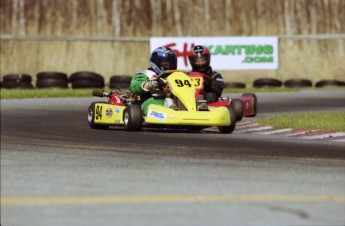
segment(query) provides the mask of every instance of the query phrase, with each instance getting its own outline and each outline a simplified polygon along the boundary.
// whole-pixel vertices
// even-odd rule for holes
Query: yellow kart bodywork
[[[121,106],[113,105],[106,103],[96,103],[95,106],[95,111],[94,122],[97,124],[110,125],[119,126],[124,125],[123,117],[124,111],[126,108],[126,106]]]
[[[167,77],[166,81],[173,95],[177,97],[182,103],[185,106],[186,110],[175,110],[167,107],[156,105],[149,105],[148,113],[145,119],[145,124],[179,125],[202,126],[227,126],[231,124],[230,114],[226,107],[210,107],[208,111],[198,111],[197,104],[195,98],[196,86],[195,82],[188,76],[184,72],[178,71],[173,73]]]
[[[163,80],[166,85],[165,89],[168,97],[173,97],[175,100],[175,106],[162,106],[153,104],[149,105],[147,115],[143,116],[140,109],[140,105],[132,104],[125,106],[114,105],[102,102],[94,102],[89,108],[89,123],[92,128],[104,128],[110,126],[123,126],[128,130],[136,131],[141,129],[141,125],[169,127],[170,126],[175,127],[175,126],[188,128],[193,127],[215,127],[217,126],[222,133],[231,133],[235,127],[236,120],[232,108],[225,107],[211,107],[206,105],[206,108],[201,108],[195,98],[197,84],[191,78],[181,71],[174,71],[166,78],[158,78]]]
[[[145,119],[145,123],[148,124],[174,125],[207,126],[207,127],[216,126],[227,126],[231,124],[231,121],[228,109],[225,107],[218,107],[210,108],[209,111],[196,111],[192,113],[189,111],[178,111],[168,108],[162,106],[154,105],[149,106],[148,114]]]

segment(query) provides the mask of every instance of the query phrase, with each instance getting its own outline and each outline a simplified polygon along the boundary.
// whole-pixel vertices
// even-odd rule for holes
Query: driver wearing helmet
[[[164,105],[164,99],[154,99],[149,91],[156,89],[160,85],[154,79],[157,75],[166,70],[177,70],[177,57],[174,51],[167,47],[157,47],[152,53],[150,59],[150,67],[146,70],[139,71],[131,80],[130,89],[134,94],[139,95],[142,102],[141,108],[145,116],[147,114],[149,104]]]
[[[213,71],[211,66],[210,65],[210,54],[208,49],[206,46],[198,45],[194,47],[193,48],[192,50],[189,54],[188,58],[190,63],[192,67],[192,71],[195,71],[207,75],[210,79],[208,82],[205,78],[204,81],[204,90],[205,96],[207,103],[209,103],[216,102],[222,94],[222,93],[224,86],[224,81],[220,73]]]

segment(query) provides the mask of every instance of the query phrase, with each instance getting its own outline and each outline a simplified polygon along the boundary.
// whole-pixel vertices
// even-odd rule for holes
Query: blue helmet
[[[176,70],[177,68],[177,57],[174,51],[171,49],[167,47],[157,47],[152,53],[150,59],[150,65],[153,71],[157,74],[159,74],[165,70]]]

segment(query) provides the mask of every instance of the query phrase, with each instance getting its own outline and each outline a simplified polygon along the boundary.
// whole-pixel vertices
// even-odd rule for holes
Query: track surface
[[[188,133],[181,131],[165,131],[155,130],[130,133],[120,128],[113,128],[107,131],[92,130],[87,126],[86,116],[88,104],[100,98],[68,98],[64,99],[49,99],[1,101],[1,225],[241,225],[345,225],[345,145],[340,143],[304,140],[247,134],[234,134],[222,135],[216,131],[208,130],[201,133]],[[291,93],[258,94],[260,117],[274,113],[302,111],[345,111],[345,90],[331,90],[307,91]]]

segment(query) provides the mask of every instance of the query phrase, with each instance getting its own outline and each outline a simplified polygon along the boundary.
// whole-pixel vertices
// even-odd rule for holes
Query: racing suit
[[[149,70],[144,70],[140,71],[132,78],[130,86],[130,90],[135,94],[140,96],[141,104],[141,108],[145,116],[146,116],[148,112],[148,108],[150,104],[154,104],[164,106],[164,99],[154,99],[151,94],[149,90],[144,89],[144,83],[153,78],[157,74],[151,70],[147,69]]]
[[[205,74],[211,79],[211,82],[204,79],[204,93],[215,93],[216,97],[217,98],[213,101],[211,102],[215,102],[217,101],[219,97],[221,97],[223,89],[224,89],[224,81],[220,73],[217,72],[212,70],[212,67],[210,67],[206,70],[202,71],[197,71],[197,72]]]

